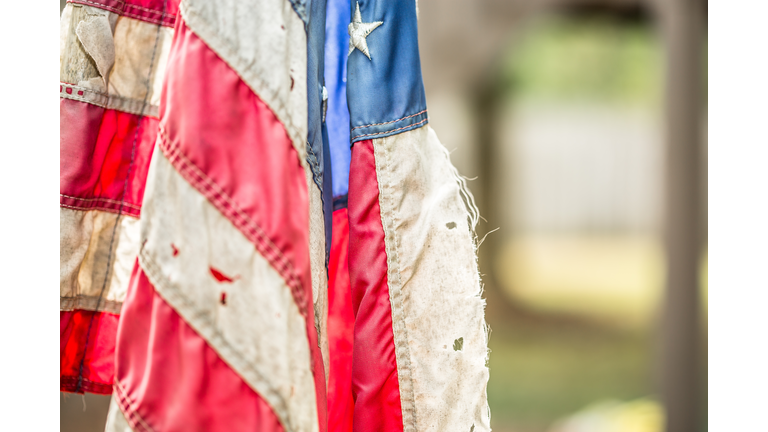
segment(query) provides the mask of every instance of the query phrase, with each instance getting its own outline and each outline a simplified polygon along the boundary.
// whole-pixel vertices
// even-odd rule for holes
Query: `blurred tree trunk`
[[[658,3],[666,49],[666,126],[665,233],[667,274],[662,333],[662,369],[660,374],[663,400],[666,411],[666,432],[692,432],[700,429],[700,360],[699,339],[701,326],[698,269],[701,252],[701,164],[702,62],[704,16],[700,0],[668,0]]]

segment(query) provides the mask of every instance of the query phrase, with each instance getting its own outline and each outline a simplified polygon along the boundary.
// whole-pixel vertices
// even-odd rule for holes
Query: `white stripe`
[[[287,431],[313,431],[318,429],[316,400],[305,321],[283,279],[243,234],[177,172],[156,144],[149,172],[141,218],[141,237],[146,243],[140,254],[141,265],[158,292],[272,408]],[[235,280],[230,283],[217,281],[211,273],[212,268]],[[226,305],[220,303],[222,293],[226,293]],[[174,257],[174,248],[179,251]]]
[[[486,365],[487,343],[484,308],[473,243],[468,220],[469,215],[460,196],[460,189],[445,150],[430,127],[426,126],[393,136],[373,140],[376,168],[380,194],[379,201],[387,254],[388,284],[392,308],[393,330],[403,417],[405,431],[480,431],[490,431],[490,421],[486,395],[486,386],[489,375]],[[462,349],[454,351],[454,342],[461,337],[463,341]]]
[[[96,210],[84,211],[65,208],[60,208],[60,286],[61,310],[72,310],[77,309],[106,311],[118,314],[125,297],[131,273],[139,249],[139,221],[131,216],[123,215],[112,238],[118,214]],[[110,266],[108,280],[104,286],[108,262]],[[112,248],[112,255],[110,258],[110,244]]]
[[[121,98],[142,101],[146,98],[148,104],[152,106],[158,106],[168,57],[170,50],[173,34],[173,29],[165,26],[160,26],[132,18],[121,16],[117,21],[114,34],[116,56],[115,64],[109,77],[109,95]],[[147,78],[151,78],[151,83],[147,97]]]
[[[289,0],[183,0],[180,5],[181,13],[187,25],[198,36],[230,66],[274,113],[286,129],[298,154],[302,167],[306,164],[307,111],[306,36],[303,22],[294,11]]]
[[[118,404],[117,401],[118,396],[113,392],[110,402],[105,430],[105,432],[133,432],[133,431]]]

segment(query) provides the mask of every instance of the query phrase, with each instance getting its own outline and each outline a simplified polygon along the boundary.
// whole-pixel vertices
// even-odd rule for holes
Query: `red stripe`
[[[115,388],[118,402],[131,426],[136,430],[177,431],[255,431],[276,432],[284,430],[277,417],[267,403],[231,369],[193,328],[189,326],[179,314],[159,296],[137,262],[134,269],[119,323]]]
[[[284,127],[264,102],[241,80],[239,76],[182,22],[175,33],[167,68],[165,87],[161,102],[161,148],[176,169],[255,244],[258,250],[284,278],[293,291],[299,308],[304,312],[312,309],[308,241],[309,214],[298,209],[308,209],[308,194],[304,171]]]
[[[183,177],[201,193],[251,241],[256,248],[281,275],[291,289],[297,305],[304,315],[315,384],[319,429],[324,432],[327,428],[326,411],[325,374],[315,329],[312,303],[309,252],[309,202],[305,175],[297,154],[283,126],[268,108],[224,61],[223,61],[179,19],[170,51],[160,106],[161,150]],[[166,422],[165,417],[175,417],[179,410],[194,418],[196,408],[218,412],[231,400],[217,397],[210,401],[213,405],[203,409],[204,403],[198,402],[174,411],[173,405],[148,405],[149,387],[155,388],[154,376],[165,374],[167,358],[173,359],[182,354],[172,345],[163,345],[143,363],[137,360],[134,366],[119,366],[117,376],[126,392],[126,399],[136,401],[138,409],[145,407],[159,421]],[[121,333],[119,344],[132,347],[124,352],[129,357],[142,341],[132,341],[133,333]],[[165,382],[166,394],[184,387],[178,375]],[[194,373],[209,375],[207,363],[198,366]],[[152,377],[130,379],[130,374]],[[122,351],[118,351],[118,362],[123,362]],[[155,325],[153,316],[145,325]],[[131,300],[125,299],[124,310]]]
[[[354,404],[352,394],[352,366],[354,318],[350,288],[348,264],[348,242],[349,238],[348,217],[348,212],[346,208],[333,212],[333,236],[329,262],[329,279],[327,331],[329,336],[329,346],[330,366],[328,396],[328,427],[329,431],[348,432],[352,431],[352,425]]]
[[[172,28],[175,24],[176,16],[178,12],[179,0],[67,0],[71,3],[87,5],[103,9],[124,16],[155,24],[161,24]],[[164,2],[166,3],[164,12]]]
[[[60,106],[60,203],[62,207],[84,210],[96,209],[113,212],[118,212],[122,205],[122,213],[139,217],[149,164],[157,133],[158,120],[150,117],[144,117],[115,110],[102,108],[88,103],[61,98]]]
[[[355,314],[352,388],[355,399],[353,431],[358,432],[380,431],[386,432],[403,430],[403,425],[394,342],[390,301],[387,280],[387,260],[384,235],[379,206],[379,194],[372,140],[356,142],[353,148],[350,167],[348,208],[349,214],[349,270],[353,307]]]
[[[86,392],[101,394],[111,394],[114,374],[115,342],[119,316],[111,313],[80,310],[60,312],[60,341],[61,345],[60,356],[60,391],[82,393]],[[82,363],[82,378],[80,378],[80,367]],[[90,338],[87,331],[90,325]]]

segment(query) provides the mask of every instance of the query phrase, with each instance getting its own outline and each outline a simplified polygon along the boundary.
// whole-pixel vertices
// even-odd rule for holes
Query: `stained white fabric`
[[[445,149],[429,125],[400,134],[373,140],[374,151],[380,195],[379,201],[387,254],[388,278],[404,427],[405,431],[490,431],[490,413],[487,405],[486,388],[489,375],[487,365],[487,339],[484,308],[468,212],[461,197],[459,183]]]
[[[307,113],[306,36],[303,22],[294,11],[289,0],[223,0],[212,2],[205,0],[183,0],[180,5],[181,13],[187,25],[232,68],[273,112],[285,127],[299,156],[299,162],[306,165]]]
[[[87,52],[95,62],[98,70],[102,77],[107,78],[115,61],[115,46],[109,19],[106,13],[86,15],[86,19],[79,22],[75,31],[80,42]]]
[[[139,221],[134,217],[122,215],[117,224],[117,214],[98,210],[82,211],[61,207],[60,212],[60,310],[72,310],[76,309],[105,311],[118,314],[125,297],[131,273],[139,248]],[[110,246],[113,252],[110,258]]]
[[[133,432],[133,431],[119,406],[117,402],[118,394],[113,393],[110,403],[108,413],[105,432]]]
[[[317,410],[309,347],[304,318],[300,313],[289,288],[282,278],[244,235],[177,172],[156,145],[150,168],[142,213],[141,238],[146,242],[139,255],[141,265],[160,296],[168,302],[271,407],[287,431],[317,431]],[[233,282],[219,282],[212,273],[212,269],[230,278]],[[226,292],[226,305],[220,302],[221,294]]]
[[[173,35],[173,29],[168,27],[156,25],[135,19],[122,16],[117,20],[114,37],[115,41],[115,63],[114,68],[109,78],[109,96],[131,100],[142,101],[146,98],[146,103],[152,106],[159,105],[161,89]],[[148,78],[151,85],[147,86]]]
[[[101,76],[74,82],[71,77],[62,75],[59,80],[76,90],[69,93],[62,91],[60,96],[130,113],[157,117],[160,94],[174,29],[115,14],[99,8],[67,3],[60,20],[60,62],[66,61],[66,56],[79,56],[85,62],[88,57],[93,60]],[[84,8],[86,18],[76,23],[72,22],[72,8]],[[69,36],[73,25],[76,37]],[[77,90],[82,90],[82,96]]]

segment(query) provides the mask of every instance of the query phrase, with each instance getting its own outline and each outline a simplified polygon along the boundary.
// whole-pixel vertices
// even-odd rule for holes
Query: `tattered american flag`
[[[418,7],[412,0],[69,0],[61,16],[61,195],[61,391],[112,394],[107,431],[138,431],[478,431],[489,430],[487,330],[476,259],[474,227],[478,217],[471,196],[429,123],[417,45]]]

